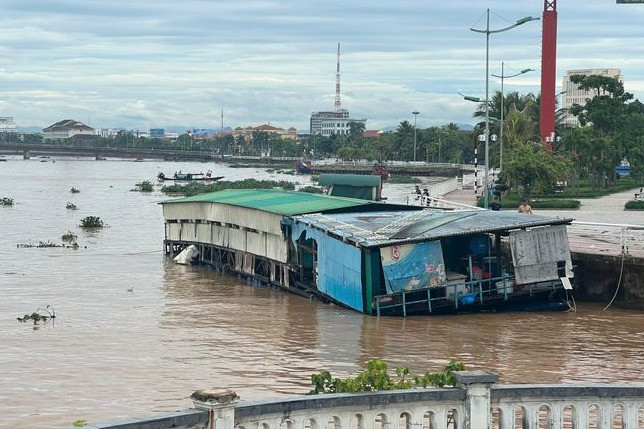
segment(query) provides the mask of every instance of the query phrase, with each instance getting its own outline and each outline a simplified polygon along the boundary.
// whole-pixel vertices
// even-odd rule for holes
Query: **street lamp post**
[[[489,165],[489,113],[489,40],[490,34],[492,34],[504,32],[530,21],[540,20],[540,18],[531,17],[531,16],[522,18],[518,20],[510,26],[495,30],[490,30],[490,11],[488,7],[486,17],[486,26],[485,30],[470,28],[471,31],[479,33],[484,33],[486,36],[486,60],[485,93],[485,156],[484,179],[484,208],[489,208],[489,202],[488,177]]]
[[[502,62],[501,75],[490,74],[493,76],[501,79],[501,101],[500,124],[500,164],[499,169],[502,170],[503,166],[503,151],[504,113],[504,79],[518,76],[534,70],[529,68],[528,69],[524,69],[517,73],[508,75],[504,75],[504,62]]]
[[[413,157],[413,161],[416,162],[417,158],[417,130],[416,123],[417,116],[420,112],[416,110],[412,112],[411,112],[414,116],[414,136]]]

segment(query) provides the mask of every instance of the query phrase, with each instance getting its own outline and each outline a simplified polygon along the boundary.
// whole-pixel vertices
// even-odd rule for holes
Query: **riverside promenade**
[[[644,259],[644,230],[637,230],[638,225],[644,228],[644,211],[624,210],[624,204],[633,198],[633,189],[597,198],[582,198],[580,208],[575,210],[543,209],[533,209],[533,213],[540,215],[575,219],[569,230],[570,247],[573,252],[618,256],[622,254],[622,245],[626,245],[628,255]],[[460,204],[475,206],[477,197],[471,189],[460,189],[445,194],[442,199],[448,201]],[[517,207],[510,207],[504,206],[501,210],[517,210]],[[621,229],[621,225],[627,226]]]
[[[641,428],[644,423],[644,383],[624,384],[553,385],[503,384],[497,385],[498,378],[496,374],[478,370],[455,372],[456,386],[447,388],[429,388],[345,394],[328,394],[259,401],[240,401],[234,391],[222,389],[196,391],[190,396],[195,408],[167,414],[104,424],[84,426],[89,429],[154,429],[177,428],[256,429],[410,429],[449,429],[572,428]]]

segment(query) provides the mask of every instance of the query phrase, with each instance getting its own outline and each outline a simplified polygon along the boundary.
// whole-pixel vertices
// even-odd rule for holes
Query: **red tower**
[[[540,111],[540,136],[541,140],[546,142],[548,150],[553,150],[552,140],[554,136],[555,126],[555,97],[556,63],[557,16],[556,0],[544,0],[544,5],[542,35],[542,57],[541,80]]]

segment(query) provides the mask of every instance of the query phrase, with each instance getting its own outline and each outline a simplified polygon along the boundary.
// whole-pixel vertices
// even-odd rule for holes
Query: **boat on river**
[[[160,182],[167,181],[216,181],[221,179],[225,176],[212,176],[212,171],[208,170],[205,174],[203,172],[197,173],[188,173],[176,172],[171,176],[167,176],[162,172],[158,172],[157,178]]]
[[[253,283],[273,286],[308,297],[313,297],[367,314],[405,316],[416,314],[439,314],[467,312],[557,310],[569,309],[573,272],[566,227],[573,220],[535,215],[485,210],[449,210],[383,203],[369,200],[278,190],[227,190],[162,202],[166,234],[164,242],[165,252],[173,257],[192,245],[200,251],[194,262],[246,277]]]

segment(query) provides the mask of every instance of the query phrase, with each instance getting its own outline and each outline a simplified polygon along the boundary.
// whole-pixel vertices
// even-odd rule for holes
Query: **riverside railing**
[[[552,385],[514,384],[495,385],[499,376],[484,371],[461,371],[455,373],[458,386],[450,388],[432,388],[348,394],[331,394],[295,397],[265,401],[239,401],[235,392],[224,390],[196,391],[191,397],[196,408],[146,419],[132,420],[102,425],[84,426],[90,429],[155,429],[178,428],[243,429],[475,429],[545,428],[550,429],[566,428],[585,429],[591,427],[599,429],[644,427],[644,383],[614,385],[610,384]]]

